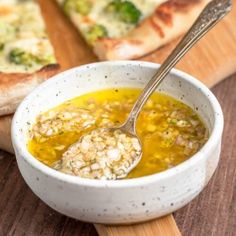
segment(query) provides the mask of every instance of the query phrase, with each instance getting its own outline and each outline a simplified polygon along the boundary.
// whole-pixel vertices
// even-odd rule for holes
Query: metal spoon
[[[142,155],[142,145],[140,140],[136,133],[136,121],[142,108],[148,99],[163,80],[169,72],[176,64],[197,41],[202,37],[218,22],[231,10],[232,6],[232,0],[213,0],[206,6],[200,15],[191,28],[180,42],[168,57],[163,63],[157,72],[150,80],[136,101],[125,123],[119,127],[107,128],[103,128],[104,134],[116,132],[118,130],[123,133],[130,137],[137,139],[140,145],[140,152],[136,152],[137,154],[136,158],[132,159],[132,163],[125,170],[122,174],[116,176],[116,178],[123,178],[138,164],[141,159]],[[90,135],[97,132],[101,137],[102,133],[102,129],[96,129],[87,135]]]

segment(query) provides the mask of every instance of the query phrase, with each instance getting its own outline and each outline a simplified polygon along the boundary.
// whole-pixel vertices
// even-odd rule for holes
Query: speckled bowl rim
[[[11,132],[13,147],[19,154],[21,159],[23,157],[25,161],[29,163],[32,167],[38,170],[48,176],[69,184],[86,186],[90,187],[101,188],[107,187],[111,188],[115,188],[137,186],[144,186],[149,183],[160,181],[167,178],[173,177],[177,174],[197,164],[202,159],[206,158],[210,152],[211,147],[217,145],[222,135],[224,121],[221,107],[218,101],[214,95],[203,83],[186,73],[172,68],[171,74],[175,75],[180,78],[190,83],[203,92],[208,98],[213,110],[215,120],[211,134],[208,140],[199,151],[187,160],[170,169],[151,175],[131,179],[113,180],[95,180],[77,177],[62,173],[51,168],[42,163],[30,154],[27,149],[26,145],[22,145],[22,141],[20,139],[20,123],[21,113],[27,105],[29,106],[32,96],[42,90],[43,88],[48,86],[57,82],[57,78],[61,73],[52,77],[51,79],[44,82],[26,97],[19,106],[14,116],[12,123]],[[134,65],[154,69],[158,69],[160,65],[156,63],[135,61],[108,61],[104,62],[100,62],[88,64],[73,68],[63,72],[63,77],[75,70],[83,70],[89,67],[90,68],[102,66],[112,66],[117,65],[121,66]]]

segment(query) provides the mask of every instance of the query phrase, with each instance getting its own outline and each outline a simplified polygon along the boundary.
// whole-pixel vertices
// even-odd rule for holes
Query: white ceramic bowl
[[[192,77],[182,72],[175,70],[164,80],[158,90],[171,95],[176,98],[182,100],[198,112],[204,121],[210,132],[210,138],[200,151],[182,164],[163,172],[144,177],[132,179],[115,181],[106,181],[85,179],[64,174],[50,168],[35,159],[27,150],[28,130],[38,114],[74,97],[93,91],[106,88],[123,87],[143,87],[158,68],[160,66],[152,63],[133,61],[117,61],[115,62],[104,62],[86,65],[66,71],[45,82],[32,92],[20,105],[14,117],[12,124],[12,139],[18,165],[21,173],[26,182],[35,194],[47,204],[57,211],[68,216],[84,221],[110,224],[129,223],[144,221],[165,215],[176,210],[190,202],[206,185],[216,169],[219,159],[223,126],[223,117],[221,108],[217,100],[207,87]]]

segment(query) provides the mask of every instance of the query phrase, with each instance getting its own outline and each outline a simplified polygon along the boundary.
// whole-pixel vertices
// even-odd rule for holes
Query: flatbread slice
[[[52,64],[43,67],[39,70],[33,73],[10,73],[8,74],[4,73],[0,73],[0,115],[12,114],[16,109],[19,104],[23,99],[28,94],[41,83],[52,76],[59,70],[59,66],[56,64]]]
[[[140,57],[168,43],[187,31],[196,19],[204,7],[210,0],[127,0],[78,0],[57,0],[71,20],[79,30],[100,60],[133,59]],[[121,5],[128,2],[129,3],[126,7],[133,5],[138,12],[140,13],[139,20],[135,22],[135,14],[131,14],[126,8],[126,15],[121,17],[119,12],[119,8],[114,8],[115,4]],[[82,6],[87,10],[81,11]],[[115,11],[108,7],[112,6]],[[72,3],[77,1],[77,5]],[[138,14],[136,11],[136,20]],[[123,17],[127,22],[124,22]],[[87,8],[85,7],[87,3]]]
[[[13,113],[20,102],[29,92],[39,84],[59,71],[59,66],[55,57],[53,48],[47,34],[44,22],[37,2],[33,0],[1,0],[0,3],[0,66],[0,116]]]
[[[96,41],[93,46],[94,47],[94,51],[98,56],[102,60],[127,59],[131,59],[140,57],[155,50],[156,49],[170,42],[174,39],[186,32],[191,26],[196,19],[199,14],[209,0],[170,0],[157,7],[154,13],[149,17],[142,22],[126,36],[118,39],[103,38]]]

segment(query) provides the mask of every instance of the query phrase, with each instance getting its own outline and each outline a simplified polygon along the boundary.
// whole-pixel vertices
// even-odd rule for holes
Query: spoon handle
[[[160,84],[168,73],[196,42],[197,42],[217,23],[231,10],[232,6],[232,0],[213,0],[205,7],[193,25],[176,47],[163,63],[160,67],[156,74],[153,75],[153,76],[143,90],[139,97],[135,103],[129,116],[123,127],[127,130],[127,128],[130,132],[135,133],[135,122],[143,106],[151,95]]]

